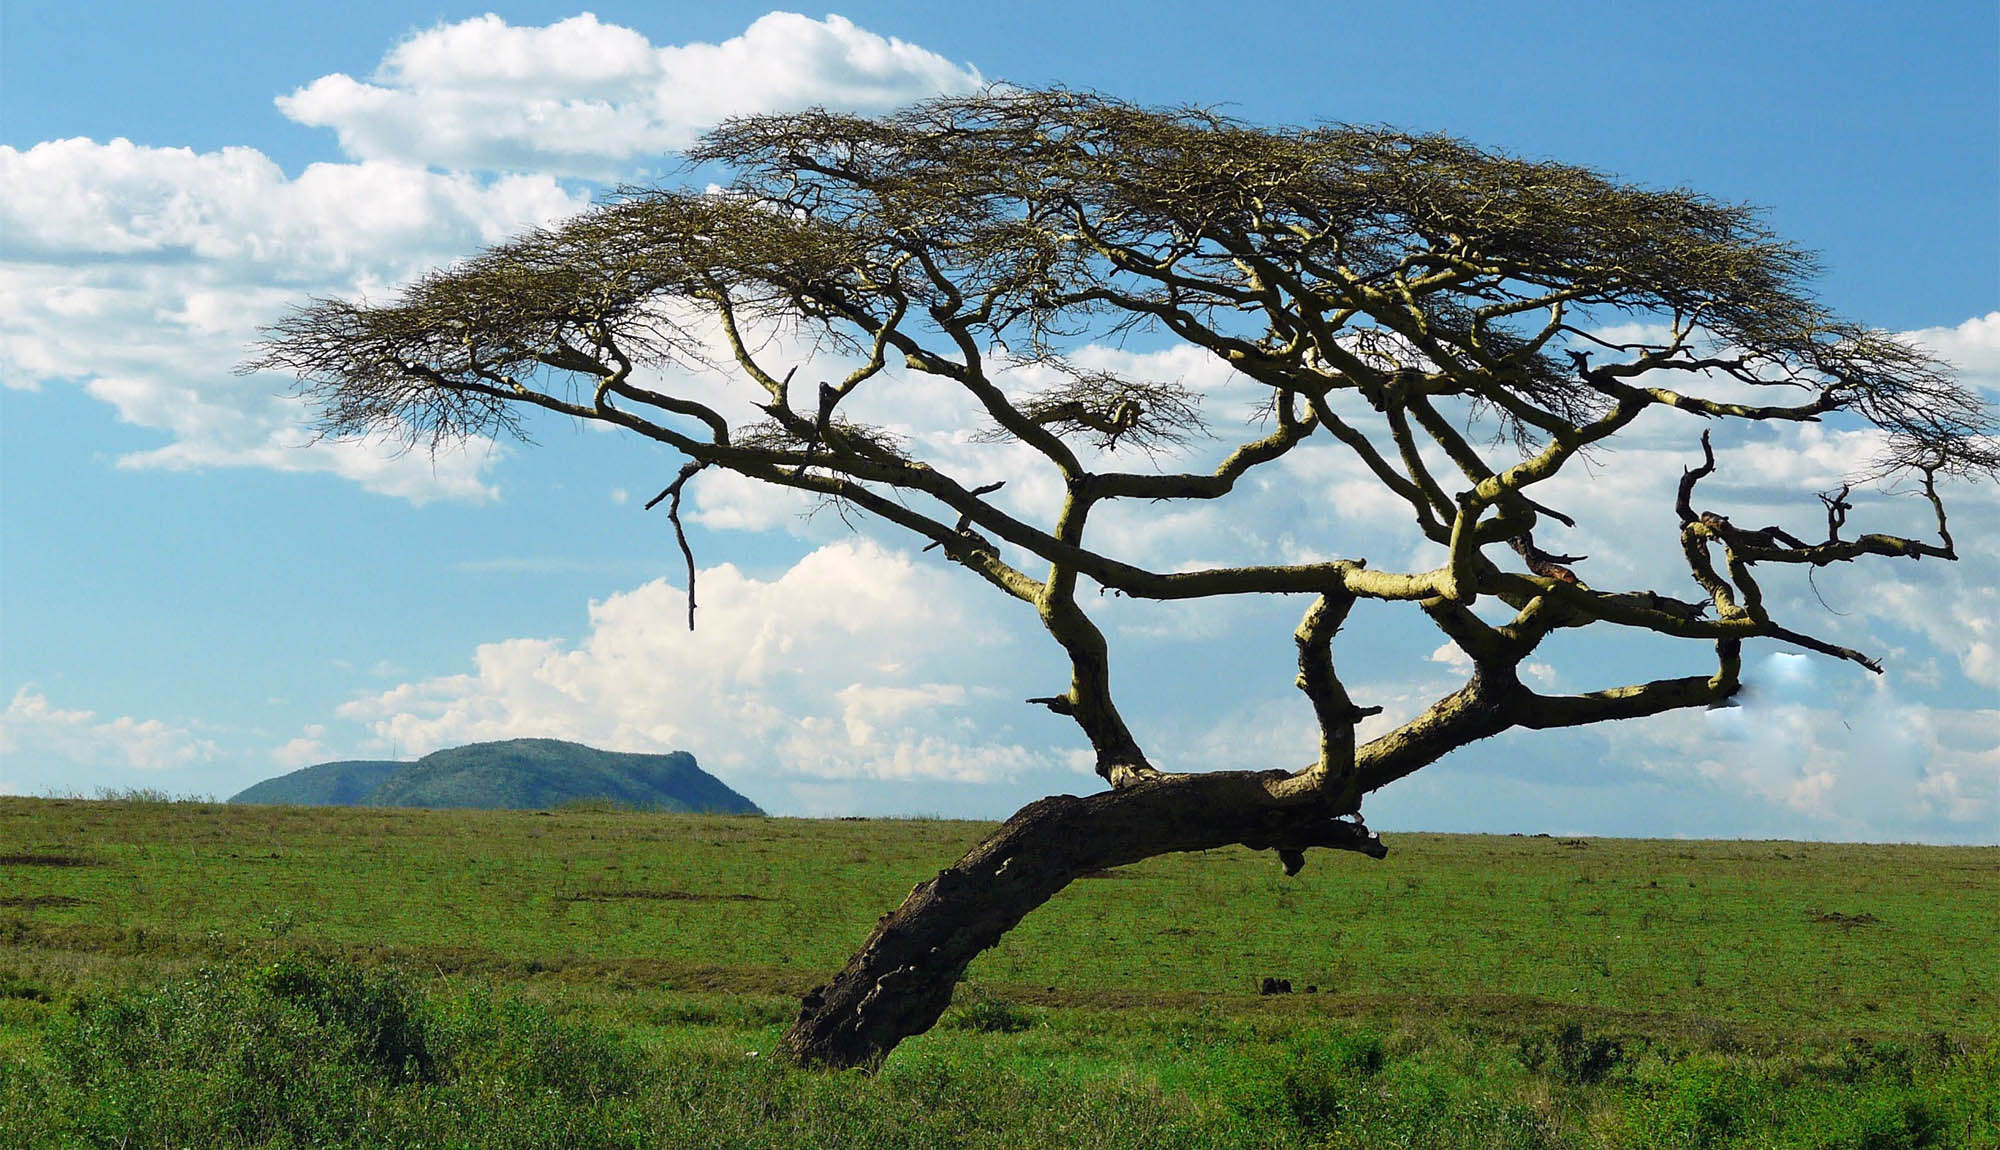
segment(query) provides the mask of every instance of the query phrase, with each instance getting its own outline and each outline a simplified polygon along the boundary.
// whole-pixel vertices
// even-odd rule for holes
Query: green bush
[[[1756,1083],[1746,1074],[1716,1062],[1691,1059],[1674,1066],[1663,1082],[1653,1085],[1651,1105],[1643,1108],[1644,1123],[1654,1138],[1653,1145],[1696,1148],[1728,1145],[1751,1125],[1751,1111],[1760,1093]]]
[[[1846,1082],[1859,1082],[1883,1077],[1906,1087],[1913,1082],[1915,1054],[1909,1046],[1893,1042],[1870,1042],[1856,1038],[1841,1053],[1840,1077]]]
[[[1789,1055],[1677,1053],[1653,1045],[1633,1058],[1580,1030],[1545,1031],[1532,1043],[1545,1070],[1522,1071],[1512,1040],[1477,1031],[1398,1035],[1290,1018],[1160,1017],[1148,1027],[996,1002],[969,1005],[874,1077],[798,1071],[768,1057],[779,1023],[671,1027],[643,1051],[617,1029],[483,990],[426,992],[398,972],[297,955],[262,964],[203,971],[163,987],[37,1006],[35,1041],[0,1045],[0,1147],[574,1147],[584,1150],[650,1146],[1059,1147],[1576,1147],[1915,1150],[2000,1146],[2000,1048],[1866,1043]],[[1024,1018],[1050,1031],[1029,1043],[991,1041]],[[1130,1070],[1132,1044],[1164,1072]]]
[[[1883,1092],[1866,1098],[1852,1110],[1853,1129],[1838,1140],[1824,1143],[1829,1150],[1923,1150],[1944,1145],[1944,1119],[1927,1099],[1897,1093]]]
[[[1572,1023],[1559,1030],[1554,1041],[1554,1067],[1556,1075],[1561,1081],[1574,1085],[1588,1085],[1604,1081],[1623,1061],[1624,1052],[1621,1044],[1604,1036],[1587,1037],[1580,1025]]]
[[[392,1082],[435,1081],[438,1061],[432,1047],[431,1028],[423,1014],[423,1001],[398,971],[366,972],[356,966],[296,955],[279,960],[253,973],[253,981],[274,997],[310,1011],[323,1028],[352,1038],[355,1060]]]

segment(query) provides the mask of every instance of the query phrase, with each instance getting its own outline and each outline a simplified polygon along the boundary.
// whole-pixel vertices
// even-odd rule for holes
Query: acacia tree
[[[1076,722],[1108,790],[1033,802],[884,918],[841,972],[806,997],[785,1049],[807,1064],[877,1066],[898,1041],[935,1023],[970,959],[1079,875],[1165,853],[1240,844],[1272,851],[1291,874],[1314,847],[1386,854],[1359,816],[1364,797],[1470,743],[1509,730],[1584,726],[1721,703],[1738,691],[1743,641],[1767,638],[1880,670],[1876,661],[1773,617],[1754,573],[1760,565],[1823,566],[1870,556],[1956,558],[1937,482],[1996,470],[1992,415],[1942,364],[1894,337],[1830,315],[1805,292],[1811,257],[1771,235],[1755,212],[1685,191],[1644,190],[1580,167],[1513,158],[1445,137],[1345,126],[1270,131],[1196,109],[1150,110],[1088,93],[994,89],[868,119],[820,111],[735,119],[706,136],[690,157],[733,173],[723,190],[638,190],[421,279],[386,305],[319,300],[273,327],[253,367],[291,370],[330,434],[395,434],[430,445],[513,430],[535,408],[612,425],[673,447],[688,461],[661,496],[675,514],[690,479],[710,467],[815,495],[907,530],[1036,615],[1071,665],[1066,688],[1034,702]],[[1843,537],[1849,489],[1824,494],[1824,539],[1741,525],[1703,506],[1698,486],[1719,467],[1704,429],[1675,502],[1689,588],[1597,588],[1534,539],[1538,527],[1577,523],[1534,491],[1652,408],[1712,421],[1862,420],[1882,431],[1881,474],[1912,473],[1935,518],[1936,542],[1882,534]],[[1304,595],[1295,678],[1318,728],[1318,756],[1305,767],[1176,774],[1139,744],[1114,701],[1108,642],[1086,606],[1091,588],[1145,600]],[[1387,571],[1362,558],[1154,571],[1093,545],[1092,513],[1116,500],[1161,507],[1230,498],[1249,474],[1310,443],[1338,444],[1398,501],[1437,559],[1427,570]],[[1214,355],[1269,394],[1264,427],[1206,468],[1127,467],[1125,448],[1164,449],[1202,432],[1200,397],[1177,384],[1083,370],[1064,355],[1082,339],[1142,326]],[[1023,446],[1060,481],[1060,508],[1043,520],[997,501],[990,475],[959,473],[850,415],[852,398],[928,375],[963,391],[983,414],[985,437]],[[1356,738],[1367,715],[1338,675],[1333,640],[1361,599],[1411,604],[1465,654],[1473,669],[1463,685],[1377,738]],[[1713,646],[1712,673],[1538,694],[1517,673],[1546,637],[1569,628],[1638,632]],[[717,361],[755,394],[759,414],[746,422],[660,367]],[[844,376],[805,389],[775,327],[843,353]],[[1023,394],[1006,372],[1026,359],[1063,383]],[[1658,334],[1617,341],[1596,333],[1636,316]]]

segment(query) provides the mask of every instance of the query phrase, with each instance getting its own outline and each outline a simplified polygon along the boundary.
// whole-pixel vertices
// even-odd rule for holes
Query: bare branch
[[[709,464],[698,461],[691,461],[683,466],[672,483],[644,505],[644,510],[650,510],[664,499],[669,499],[668,518],[675,531],[676,539],[685,561],[687,574],[688,628],[691,633],[695,628],[696,597],[695,592],[696,570],[695,561],[680,518],[681,499],[686,484]]]

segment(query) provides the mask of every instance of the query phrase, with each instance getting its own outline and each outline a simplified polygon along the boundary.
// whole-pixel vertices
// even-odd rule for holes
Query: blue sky
[[[1010,5],[975,14],[933,5],[861,4],[785,18],[758,4],[556,5],[84,4],[7,8],[0,36],[0,745],[0,789],[32,794],[134,785],[221,795],[293,766],[335,757],[407,757],[467,739],[543,733],[629,749],[683,749],[780,813],[1004,813],[1040,793],[1091,788],[1072,729],[1018,700],[1059,685],[1049,645],[966,578],[878,529],[847,527],[725,483],[696,490],[693,538],[705,573],[703,631],[678,631],[679,558],[663,521],[638,509],[676,467],[652,447],[565,425],[436,460],[305,442],[279,380],[231,373],[256,325],[313,294],[385,294],[421,269],[581,207],[599,187],[671,169],[669,150],[721,115],[823,101],[871,108],[985,80],[1088,87],[1144,102],[1217,104],[1248,120],[1388,122],[1764,206],[1778,232],[1823,254],[1826,303],[1934,346],[1991,395],[2000,387],[2000,18],[1990,4],[1878,5]],[[1598,732],[1501,739],[1455,756],[1370,801],[1375,824],[1434,829],[1984,841],[2000,836],[2000,508],[1991,485],[1952,494],[1963,563],[1836,572],[1793,594],[1799,618],[1887,657],[1888,676],[1754,648],[1746,707]],[[1127,711],[1168,767],[1296,765],[1305,706],[1288,684],[1292,605],[1108,609]],[[1845,441],[1809,431],[1744,440],[1731,497],[1810,526],[1813,485],[1839,472]],[[1350,638],[1362,685],[1395,713],[1450,685],[1435,631],[1386,611],[1357,618]],[[1697,653],[1580,639],[1552,651],[1551,682],[1586,690],[1616,673],[1678,673]],[[1679,426],[1637,443],[1592,481],[1641,523],[1693,432]],[[1301,508],[1281,502],[1233,523],[1190,520],[1133,547],[1276,546]],[[531,111],[592,98],[630,112],[614,131],[541,135],[520,126]],[[1871,529],[1922,531],[1909,500],[1870,492]],[[1359,518],[1344,543],[1408,548]],[[1149,346],[1126,351],[1158,370],[1203,371]]]

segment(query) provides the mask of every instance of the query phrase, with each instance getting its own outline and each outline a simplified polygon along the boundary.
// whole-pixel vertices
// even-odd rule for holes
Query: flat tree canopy
[[[1036,801],[885,918],[842,973],[807,997],[786,1047],[804,1062],[870,1066],[939,1017],[968,961],[1075,876],[1162,853],[1239,843],[1271,850],[1294,873],[1312,846],[1385,853],[1359,819],[1364,796],[1469,743],[1514,728],[1574,727],[1721,703],[1738,691],[1743,640],[1766,638],[1880,670],[1875,660],[1771,614],[1754,573],[1761,564],[1820,566],[1868,557],[1956,559],[1939,483],[2000,469],[1993,414],[1937,360],[1896,337],[1832,315],[1807,292],[1812,257],[1769,233],[1756,212],[1686,191],[1638,188],[1582,167],[1514,158],[1447,137],[1368,127],[1258,128],[1200,109],[1154,110],[1087,93],[996,88],[871,119],[820,111],[735,119],[706,136],[690,159],[731,173],[720,190],[641,189],[425,277],[388,304],[319,300],[274,327],[253,367],[292,371],[331,435],[390,433],[424,445],[513,431],[534,408],[613,425],[674,447],[688,462],[661,495],[675,514],[688,482],[708,467],[799,490],[898,526],[1037,614],[1073,669],[1066,690],[1035,702],[1076,721],[1108,790]],[[1114,701],[1109,648],[1087,605],[1106,591],[1147,600],[1302,594],[1296,680],[1318,724],[1317,759],[1258,771],[1179,773],[1138,743]],[[1351,452],[1432,548],[1433,567],[1396,571],[1359,555],[1277,565],[1144,567],[1092,539],[1092,512],[1116,500],[1168,515],[1183,501],[1229,500],[1252,472],[1311,442]],[[1927,502],[1923,538],[1844,533],[1850,488],[1818,494],[1808,527],[1742,526],[1703,505],[1699,484],[1718,469],[1707,425],[1829,418],[1880,428],[1875,477],[1906,473]],[[1536,488],[1658,407],[1687,413],[1689,455],[1675,504],[1689,581],[1662,587],[1594,587],[1578,557],[1545,551],[1535,538],[1586,513],[1538,502]],[[1369,708],[1352,700],[1337,670],[1335,636],[1358,599],[1403,602],[1424,613],[1474,668],[1462,686],[1378,738],[1356,739]],[[1059,508],[1041,520],[994,501],[998,482],[920,457],[888,431],[850,418],[852,396],[904,388],[926,376],[960,389],[984,415],[971,432],[1029,457],[1060,485]],[[1179,384],[1087,370],[1070,359],[1079,342],[1143,330],[1178,337],[1269,393],[1265,422],[1211,467],[1173,471],[1180,444],[1208,435],[1199,395]],[[1712,647],[1710,673],[1617,683],[1583,694],[1538,694],[1518,672],[1547,636],[1571,628],[1648,633]],[[662,367],[719,364],[756,398],[748,421]],[[1023,393],[1008,372],[1026,362],[1057,384]],[[846,374],[800,383],[798,368],[831,358]]]

